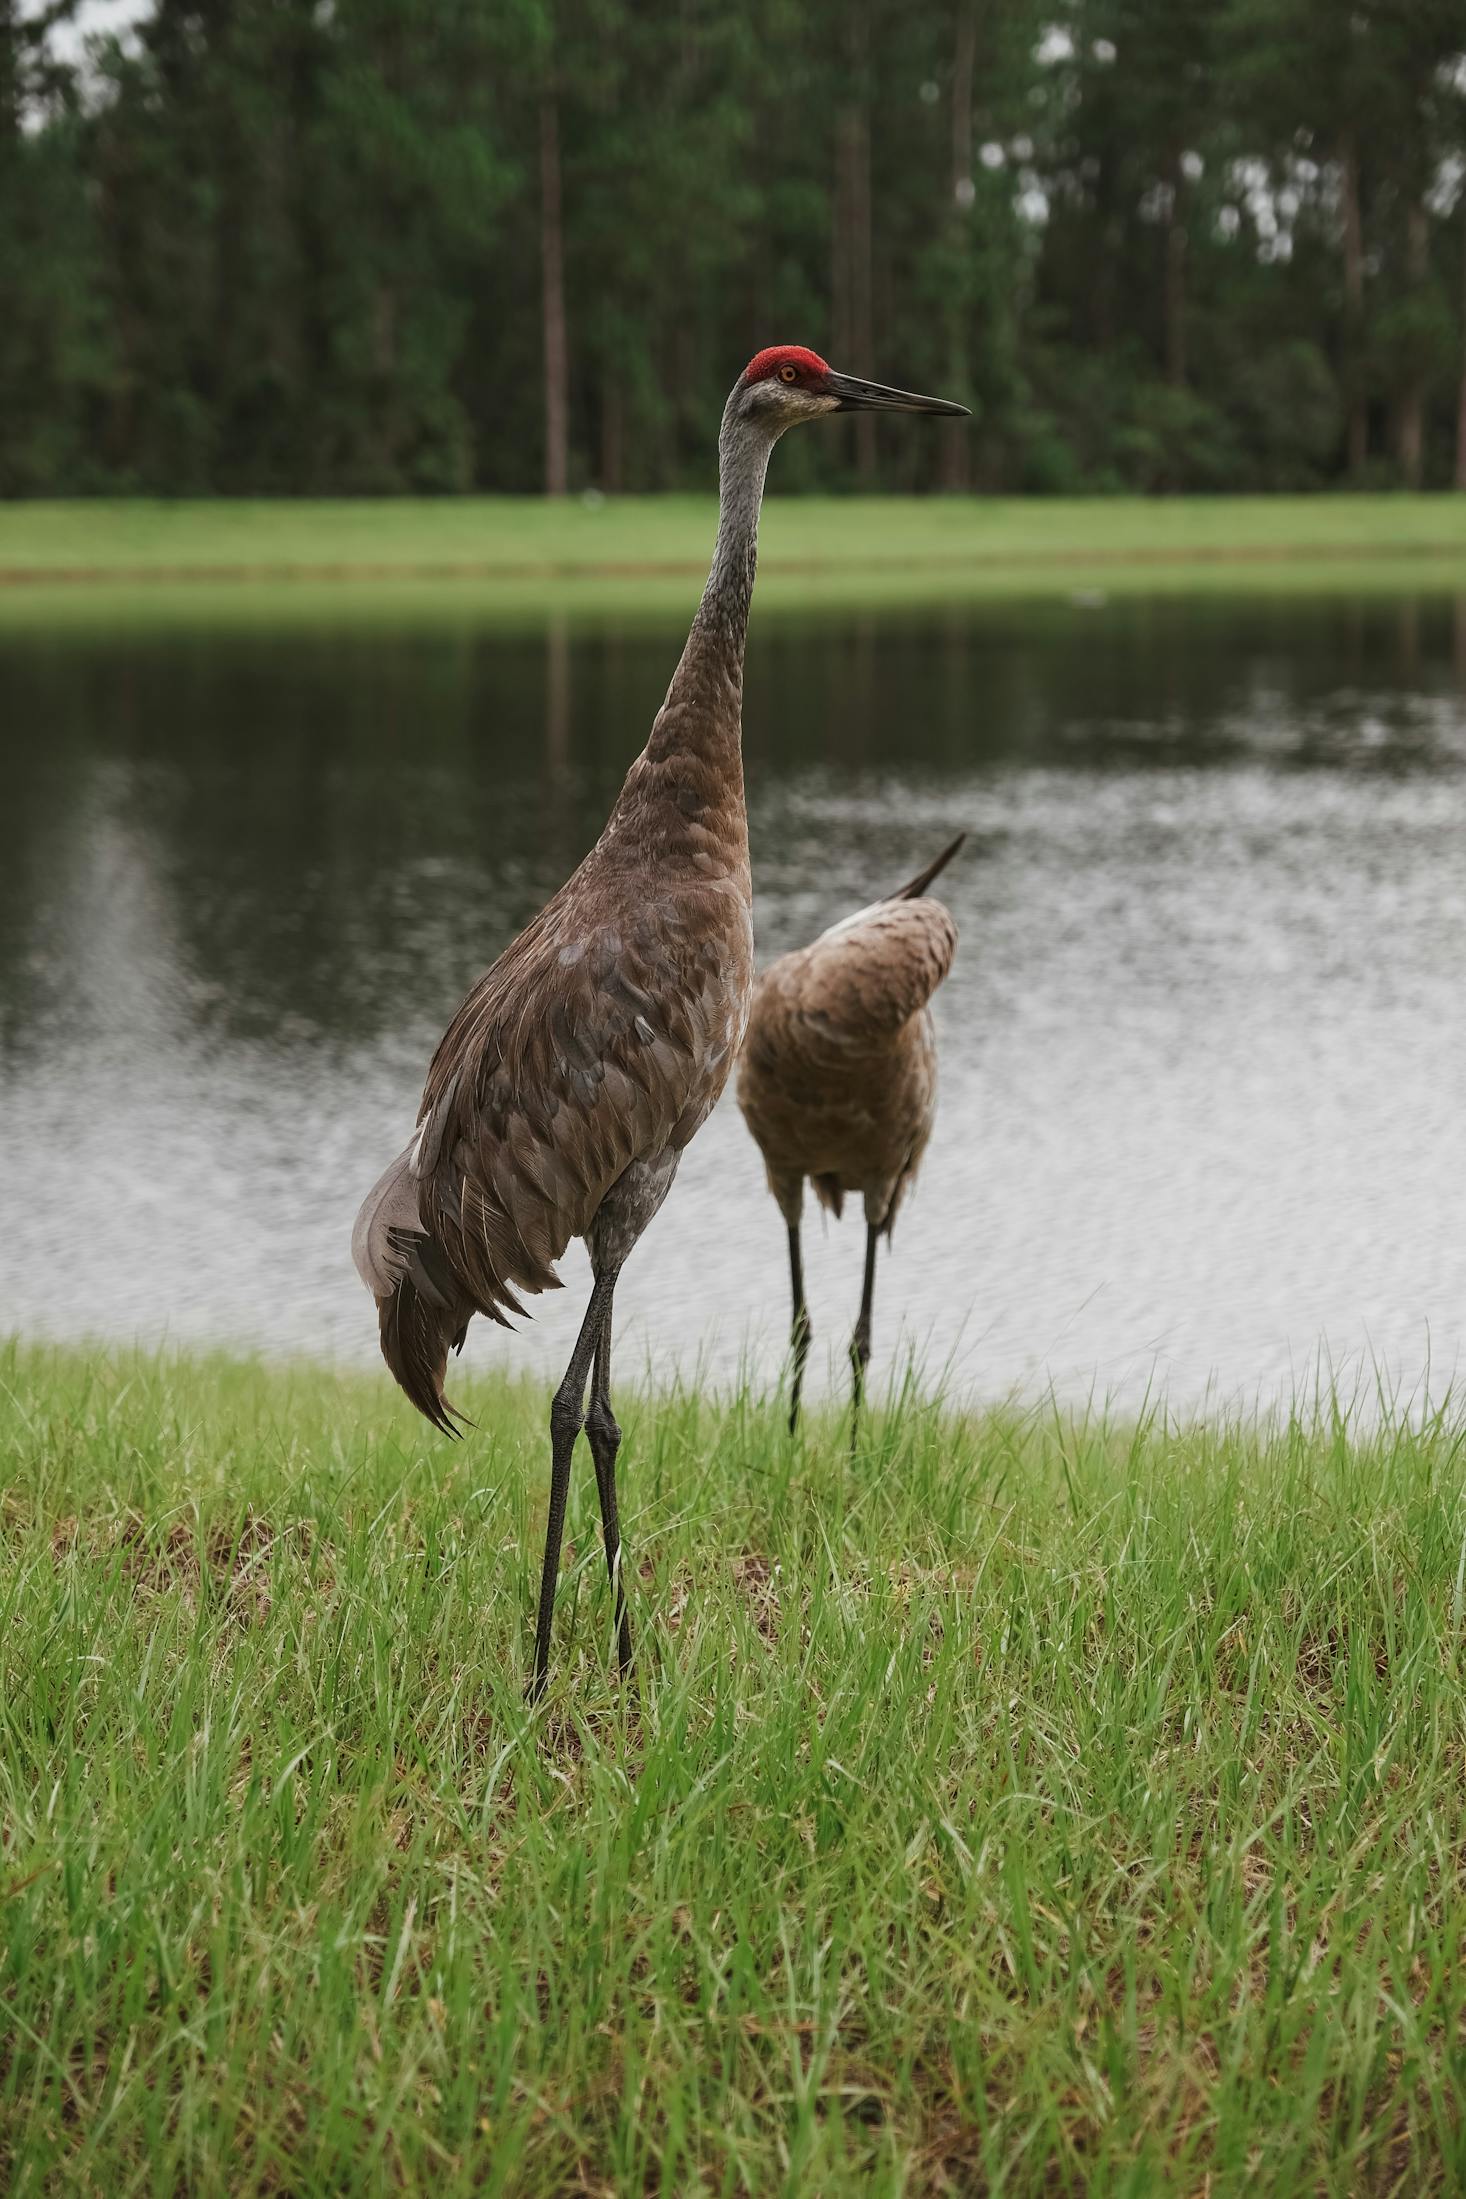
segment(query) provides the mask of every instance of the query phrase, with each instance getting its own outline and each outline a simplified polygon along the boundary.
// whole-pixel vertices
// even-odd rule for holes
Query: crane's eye
[[[787,384],[792,384],[797,380],[798,370],[791,364],[786,363],[779,371],[780,379]]]

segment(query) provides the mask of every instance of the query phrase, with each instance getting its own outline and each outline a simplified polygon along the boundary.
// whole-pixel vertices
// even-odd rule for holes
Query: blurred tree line
[[[773,0],[160,0],[122,36],[79,38],[76,0],[0,0],[0,493],[326,493],[705,486],[721,401],[743,358],[768,340],[808,341],[848,368],[969,400],[973,434],[935,440],[864,420],[790,448],[784,483],[1081,491],[1466,484],[1466,8],[1458,0]]]

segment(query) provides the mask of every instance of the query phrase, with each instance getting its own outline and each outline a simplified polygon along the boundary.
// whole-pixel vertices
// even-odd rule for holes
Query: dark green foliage
[[[790,448],[783,486],[1074,490],[1301,489],[1346,479],[1443,485],[1453,477],[1466,341],[1466,23],[1453,0],[1001,0],[812,0],[675,0],[155,0],[135,29],[77,48],[68,0],[46,12],[0,3],[0,493],[369,493],[536,490],[546,472],[545,266],[563,262],[565,471],[571,488],[662,489],[705,482],[720,403],[740,360],[767,340],[807,340],[848,366],[965,397],[976,417],[965,438],[856,424]],[[560,232],[543,219],[545,159],[561,183]]]

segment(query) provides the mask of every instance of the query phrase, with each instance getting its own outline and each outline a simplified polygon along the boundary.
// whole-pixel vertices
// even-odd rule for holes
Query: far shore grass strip
[[[0,585],[93,587],[107,582],[175,586],[190,580],[266,585],[286,580],[391,584],[406,580],[570,583],[600,580],[675,580],[704,570],[717,514],[711,497],[669,496],[629,499],[239,500],[12,503],[0,508]],[[793,580],[820,576],[1124,568],[1173,563],[1326,565],[1335,561],[1466,560],[1466,497],[1404,495],[1204,499],[770,498],[761,534],[764,571]]]

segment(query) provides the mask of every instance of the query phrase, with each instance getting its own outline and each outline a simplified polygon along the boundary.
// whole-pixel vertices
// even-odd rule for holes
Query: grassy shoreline
[[[539,610],[673,610],[696,598],[716,519],[711,497],[680,496],[600,501],[471,498],[435,501],[229,502],[83,501],[0,505],[0,622],[94,615],[195,616],[217,613],[222,601],[294,617],[305,606],[374,615],[385,599],[406,609],[520,616]],[[1439,496],[1080,500],[773,497],[766,506],[761,549],[762,598],[777,606],[955,601],[984,594],[1466,586],[1466,498]]]
[[[1128,1427],[1017,1412],[964,1420],[923,1404],[875,1422],[853,1463],[833,1418],[791,1446],[771,1399],[627,1398],[624,1503],[645,1677],[629,1694],[610,1678],[591,1472],[576,1474],[550,1703],[531,1723],[519,1692],[544,1499],[544,1395],[526,1383],[471,1387],[475,1435],[444,1446],[376,1378],[14,1347],[0,1352],[4,1633],[1,2152],[12,2188],[871,2191],[1457,2189],[1462,2172],[1466,1796],[1466,1428],[1457,1412],[1348,1426],[1326,1408],[1264,1424]]]

